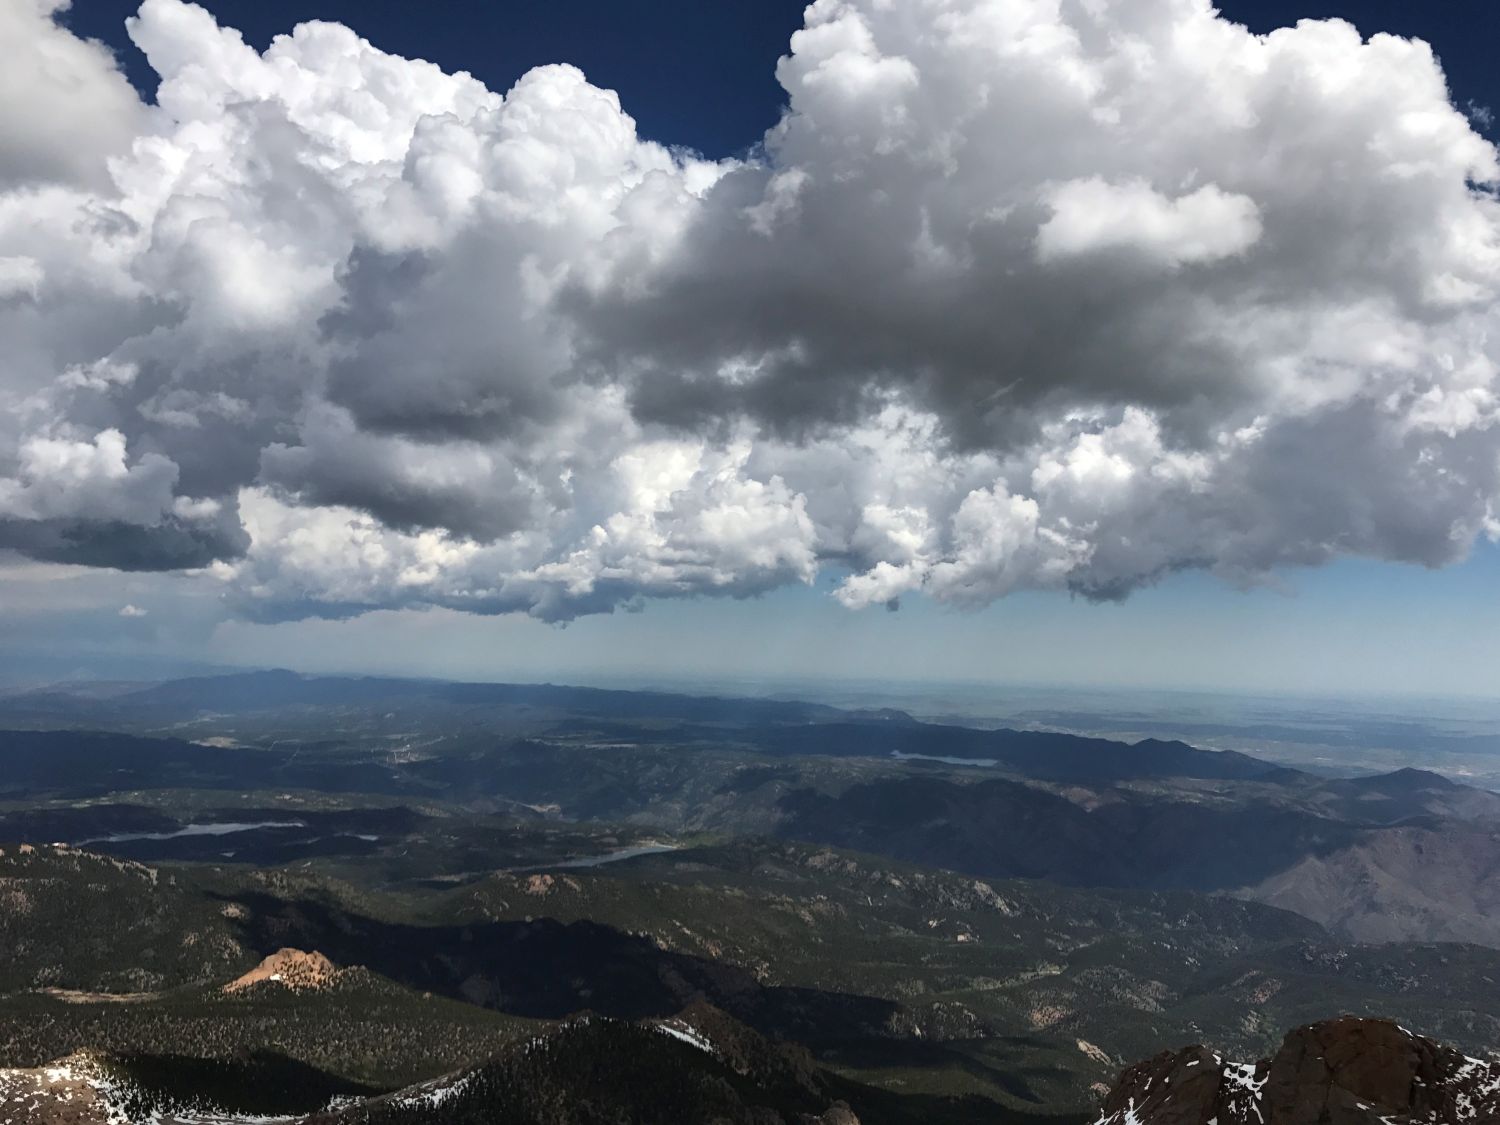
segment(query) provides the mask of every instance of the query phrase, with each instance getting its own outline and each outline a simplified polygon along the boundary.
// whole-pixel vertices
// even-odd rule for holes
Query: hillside
[[[231,905],[212,901],[187,871],[159,869],[131,861],[72,848],[0,843],[0,949],[0,992],[47,988],[101,993],[146,993],[183,984],[219,981],[249,967],[256,960],[233,933]]]
[[[1364,833],[1347,845],[1325,854],[1311,855],[1239,893],[1248,898],[1293,911],[1360,941],[1436,940],[1480,943],[1500,948],[1500,830],[1492,826],[1443,825],[1425,826],[1411,825]]]
[[[275,1054],[253,1054],[225,1060],[136,1053],[81,1052],[29,1069],[0,1069],[0,1115],[39,1125],[120,1125],[137,1122],[232,1125],[276,1119],[304,1125],[483,1125],[498,1121],[558,1125],[681,1125],[698,1121],[744,1125],[916,1125],[938,1113],[948,1120],[978,1120],[979,1106],[963,1098],[902,1099],[839,1077],[819,1067],[807,1052],[793,1043],[769,1041],[709,1006],[696,1003],[670,1019],[634,1022],[583,1016],[549,1031],[510,1043],[482,1062],[387,1094],[352,1084]],[[995,1112],[992,1108],[984,1119],[1002,1125],[1077,1125],[1079,1116]]]
[[[982,880],[876,857],[777,841],[738,840],[676,847],[593,868],[549,865],[378,889],[316,871],[159,865],[154,886],[186,917],[210,916],[242,953],[207,985],[191,963],[151,993],[107,991],[144,952],[130,926],[104,927],[75,970],[62,955],[53,970],[76,983],[68,992],[26,986],[4,998],[0,1063],[33,1066],[82,1048],[216,1057],[269,1048],[344,1080],[385,1087],[411,1083],[488,1056],[509,1040],[584,1010],[627,1021],[666,1018],[701,997],[767,1036],[805,1043],[823,1068],[892,1094],[964,1094],[998,1111],[1084,1110],[1121,1063],[1175,1037],[1208,1036],[1223,1049],[1252,1054],[1269,1049],[1274,1028],[1332,1009],[1397,1016],[1475,1050],[1500,1049],[1494,954],[1473,946],[1348,946],[1298,916],[1253,903],[1183,892],[1098,891],[1031,881]],[[72,917],[49,903],[74,901],[68,874],[114,861],[44,846],[29,853],[26,886],[38,927]],[[130,881],[115,888],[98,883],[89,903],[93,919],[132,918],[147,891]],[[549,831],[535,831],[540,848],[554,847]],[[54,927],[51,947],[71,948]]]

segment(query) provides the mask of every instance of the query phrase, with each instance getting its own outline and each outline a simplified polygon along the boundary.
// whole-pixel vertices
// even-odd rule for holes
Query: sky
[[[1482,0],[1429,5],[1173,0],[958,0],[682,3],[412,4],[0,0],[0,36],[23,47],[0,88],[0,471],[0,679],[163,673],[221,663],[521,680],[842,678],[1493,696],[1500,657],[1500,414],[1492,326],[1500,270],[1492,58],[1500,14]]]

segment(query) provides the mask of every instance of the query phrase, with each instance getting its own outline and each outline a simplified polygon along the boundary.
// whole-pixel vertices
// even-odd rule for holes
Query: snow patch
[[[656,1025],[656,1030],[679,1040],[712,1055],[716,1055],[716,1050],[712,1042],[694,1027],[680,1021],[672,1023],[661,1023]]]

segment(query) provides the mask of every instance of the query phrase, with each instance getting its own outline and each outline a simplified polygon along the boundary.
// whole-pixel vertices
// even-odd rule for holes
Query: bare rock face
[[[226,985],[223,990],[230,993],[237,992],[265,983],[279,984],[292,990],[313,990],[326,988],[335,978],[340,970],[326,957],[318,951],[306,952],[291,948],[283,948],[265,959],[254,969]]]
[[[1348,1017],[1301,1027],[1288,1035],[1274,1057],[1252,1064],[1229,1063],[1201,1045],[1163,1054],[1126,1070],[1110,1094],[1097,1125],[1449,1125],[1497,1125],[1500,1121],[1500,1064],[1473,1059],[1388,1021]]]
[[[815,1117],[805,1115],[802,1120],[804,1125],[860,1125],[859,1119],[845,1102],[840,1101],[834,1103],[829,1109],[822,1114]]]
[[[1239,1125],[1241,1104],[1253,1100],[1264,1078],[1256,1069],[1225,1063],[1217,1054],[1200,1045],[1174,1052],[1166,1051],[1125,1071],[1109,1097],[1099,1125],[1204,1125],[1216,1119],[1221,1125]],[[1252,1114],[1243,1121],[1257,1121]]]

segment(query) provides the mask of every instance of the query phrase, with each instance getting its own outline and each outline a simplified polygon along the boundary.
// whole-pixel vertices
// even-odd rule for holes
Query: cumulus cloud
[[[57,518],[90,519],[118,518],[133,523],[153,523],[170,507],[177,471],[173,462],[158,454],[148,454],[129,465],[125,438],[118,430],[108,429],[85,440],[35,436],[20,444],[17,477],[0,482],[0,517],[25,520]]]
[[[1042,262],[1113,251],[1136,254],[1167,267],[1207,262],[1243,253],[1259,239],[1261,230],[1257,206],[1248,196],[1227,194],[1212,184],[1175,199],[1166,198],[1141,180],[1115,186],[1097,177],[1060,184],[1045,199],[1053,215],[1039,227],[1035,245]]]
[[[1113,599],[1181,569],[1207,568],[1238,584],[1350,554],[1442,566],[1500,527],[1500,430],[1493,319],[1500,269],[1496,152],[1452,99],[1426,45],[1320,20],[1257,37],[1198,0],[1060,4],[1053,0],[816,0],[777,69],[788,111],[749,157],[715,162],[642,140],[621,101],[567,65],[534,69],[507,92],[375,49],[344,26],[304,23],[258,53],[194,4],[146,0],[128,30],[162,80],[154,107],[140,104],[106,52],[59,27],[56,0],[0,0],[0,28],[23,47],[0,90],[0,546],[48,561],[211,575],[236,611],[262,620],[427,605],[564,620],[657,597],[751,596],[833,570],[845,606],[891,605],[916,593],[966,607],[1037,587]]]
[[[0,42],[7,44],[4,68],[0,68],[0,189],[17,189],[55,182],[101,186],[108,184],[107,159],[126,151],[144,124],[145,109],[106,48],[95,42],[80,39],[57,25],[56,18],[71,6],[71,0],[7,0],[0,4]],[[5,293],[6,265],[0,261],[0,300]]]

